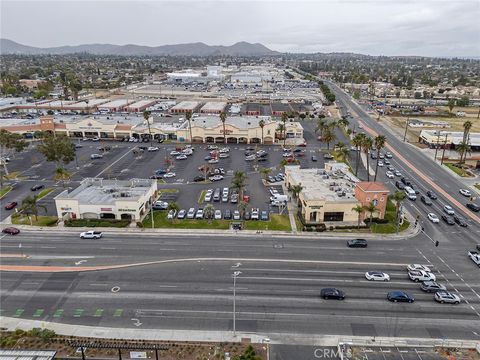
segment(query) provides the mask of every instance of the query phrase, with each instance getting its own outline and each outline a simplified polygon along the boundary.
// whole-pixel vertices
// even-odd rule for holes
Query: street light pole
[[[403,142],[405,142],[408,128],[409,123],[409,119],[407,116],[407,119],[405,129],[403,140]]]
[[[232,276],[233,278],[233,336],[236,337],[236,279],[241,273],[241,271],[235,271]]]

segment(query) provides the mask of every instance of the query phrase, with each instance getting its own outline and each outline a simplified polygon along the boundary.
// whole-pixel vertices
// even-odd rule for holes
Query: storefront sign
[[[136,212],[136,210],[134,209],[118,209],[119,212]]]
[[[102,208],[99,210],[104,211],[112,211],[112,208]]]
[[[225,130],[224,132],[222,128],[219,132],[221,133],[219,134],[221,134],[225,133],[226,135],[234,133],[233,132],[233,130],[225,129]]]
[[[72,208],[68,207],[61,207],[60,209],[63,211],[72,211]]]
[[[313,210],[319,209],[323,208],[323,205],[316,205],[308,207]]]

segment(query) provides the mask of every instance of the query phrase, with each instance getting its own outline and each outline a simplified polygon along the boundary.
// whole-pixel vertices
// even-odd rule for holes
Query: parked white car
[[[214,216],[215,220],[221,220],[222,218],[222,214],[221,210],[217,209],[216,211],[215,209],[215,213]]]
[[[382,272],[374,271],[368,271],[370,272],[366,272],[365,275],[366,279],[370,281],[390,281],[390,276],[387,274]]]
[[[187,159],[187,156],[183,154],[176,156],[176,160],[183,160]]]
[[[102,237],[103,236],[102,232],[98,231],[86,231],[88,232],[83,232],[80,234],[80,238],[85,239],[98,239]]]
[[[219,181],[223,179],[223,176],[221,175],[214,175],[208,178],[210,179],[208,180],[213,181]]]
[[[195,216],[195,208],[189,208],[189,209],[187,213],[187,219],[193,219]]]
[[[165,174],[162,176],[165,178],[171,178],[176,176],[176,173],[172,172],[169,172]]]
[[[472,196],[471,192],[467,189],[461,189],[459,190],[460,194],[461,194],[466,197],[470,197]]]
[[[177,211],[173,209],[169,211],[167,215],[167,219],[175,219],[177,214]]]
[[[204,213],[203,209],[198,209],[195,216],[196,219],[203,219],[204,217]]]
[[[148,147],[147,151],[150,152],[158,151],[160,149],[157,147],[151,146],[149,147]]]

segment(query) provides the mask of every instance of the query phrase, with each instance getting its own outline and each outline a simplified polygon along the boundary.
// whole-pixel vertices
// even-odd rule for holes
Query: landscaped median
[[[154,211],[154,228],[196,229],[225,230],[230,228],[230,223],[237,223],[241,222],[246,230],[285,231],[291,231],[289,219],[287,215],[271,215],[269,221],[241,221],[231,220],[185,219],[167,219],[167,211]],[[141,223],[144,228],[152,228],[152,220],[150,214]]]
[[[445,166],[454,172],[461,177],[472,177],[472,175],[467,171],[458,165],[451,163],[444,163]]]
[[[390,198],[387,203],[385,215],[384,220],[389,222],[383,223],[373,223],[369,226],[372,233],[385,234],[392,234],[396,232],[396,209],[395,205]],[[406,230],[410,224],[408,220],[404,219],[403,223],[399,227],[399,232]],[[369,219],[365,219],[366,221]]]
[[[0,189],[0,199],[2,198],[12,190],[12,187],[10,186],[5,186]]]
[[[37,200],[39,200],[46,196],[54,190],[53,188],[46,188],[44,189],[38,193],[37,198]]]
[[[18,213],[12,215],[11,218],[12,224],[17,225],[22,225],[45,226],[50,227],[56,225],[58,218],[55,216],[40,216],[36,217],[33,215],[26,215]]]

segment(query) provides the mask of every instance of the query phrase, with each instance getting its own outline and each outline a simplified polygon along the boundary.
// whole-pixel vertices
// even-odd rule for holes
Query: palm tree
[[[346,128],[348,127],[350,123],[348,119],[344,118],[343,118],[339,120],[338,121],[338,125],[343,127]]]
[[[153,142],[151,130],[149,119],[151,114],[151,112],[146,110],[143,113],[144,120],[146,121],[148,128],[149,135],[150,139],[150,146],[153,146]]]
[[[473,125],[471,121],[467,121],[463,123],[464,132],[463,135],[463,142],[468,144],[468,139],[470,131],[470,130],[472,126]],[[466,153],[464,153],[465,157],[463,158],[463,162],[465,161]]]
[[[356,167],[355,174],[357,177],[358,173],[359,166],[360,160],[360,155],[361,149],[365,136],[365,134],[356,134],[352,140],[352,144],[356,147],[356,159]]]
[[[279,164],[282,169],[286,168],[284,167],[288,165],[288,161],[287,160],[283,158],[280,162]]]
[[[298,185],[294,185],[290,187],[292,188],[290,189],[294,198],[297,198],[300,193],[302,192],[303,188],[303,187],[300,182]]]
[[[30,212],[35,215],[35,219],[37,222],[38,218],[39,209],[43,209],[45,213],[47,212],[47,208],[45,206],[38,203],[38,197],[37,195],[31,196],[30,195],[23,199],[22,204],[21,210],[24,212]]]
[[[381,149],[383,149],[385,145],[386,141],[386,137],[382,135],[377,135],[374,140],[375,146],[377,149],[377,157],[375,173],[374,180],[375,182],[377,178],[378,168],[379,157]]]
[[[261,141],[262,145],[264,142],[264,130],[265,122],[263,119],[259,121],[259,125],[261,128],[261,132],[262,136]]]
[[[284,124],[280,123],[279,123],[277,128],[277,132],[280,133],[283,138],[283,133],[285,128]]]
[[[346,146],[343,142],[340,142],[335,145],[335,152],[338,159],[343,162],[346,162],[347,159],[349,154],[349,151]]]
[[[323,132],[325,129],[327,123],[325,119],[323,118],[319,118],[319,120],[317,122],[317,129],[316,127],[315,132],[319,131],[320,132],[319,137],[321,140],[323,137]]]
[[[215,209],[213,205],[211,204],[207,204],[204,209],[204,218],[208,219],[208,223],[211,223],[211,221],[213,218],[215,214]]]
[[[232,181],[232,188],[236,189],[240,195],[240,198],[243,199],[243,191],[246,185],[246,180],[247,178],[245,173],[246,172],[238,170],[234,172],[234,175]]]
[[[240,201],[237,206],[238,209],[242,216],[243,217],[248,206],[248,203],[244,201]]]
[[[286,123],[288,120],[288,114],[285,112],[283,112],[281,118],[281,120],[283,124],[283,136],[284,144],[283,143],[284,147],[286,143]]]
[[[330,143],[336,140],[336,136],[332,128],[328,127],[324,130],[323,137],[323,141],[327,143],[327,149],[329,150]]]
[[[58,167],[57,169],[56,167],[54,178],[55,181],[62,181],[62,187],[65,187],[65,182],[66,180],[70,180],[72,176],[72,174],[62,167]]]
[[[188,122],[189,126],[190,142],[191,145],[193,142],[192,134],[192,130],[191,123],[192,113],[191,111],[187,111],[185,115],[186,118]]]
[[[227,116],[225,112],[223,111],[221,111],[219,116],[223,126],[223,130],[224,144],[226,144],[226,134],[225,123]]]
[[[260,172],[265,180],[267,179],[270,174],[271,174],[272,170],[271,168],[262,168],[260,171]]]
[[[365,210],[364,207],[358,204],[356,206],[352,208],[353,211],[358,213],[358,221],[357,228],[359,228],[360,227],[361,217]]]
[[[396,217],[395,215],[396,223],[396,231],[398,234],[399,215],[400,211],[401,203],[405,198],[406,196],[405,192],[401,191],[396,191],[392,197],[394,201],[395,199],[396,213]]]
[[[466,154],[471,152],[471,148],[469,144],[465,142],[462,141],[462,142],[455,146],[455,150],[460,156],[459,164],[461,164],[463,160],[461,160],[465,157],[466,159]]]
[[[375,206],[373,202],[368,203],[370,204],[364,206],[364,210],[370,214],[369,219],[370,225],[372,224],[373,214],[378,211],[377,207]]]
[[[369,153],[373,145],[373,140],[369,137],[365,136],[362,143],[362,148],[366,155],[367,162],[366,166],[367,174],[367,181],[370,181],[369,161]]]

